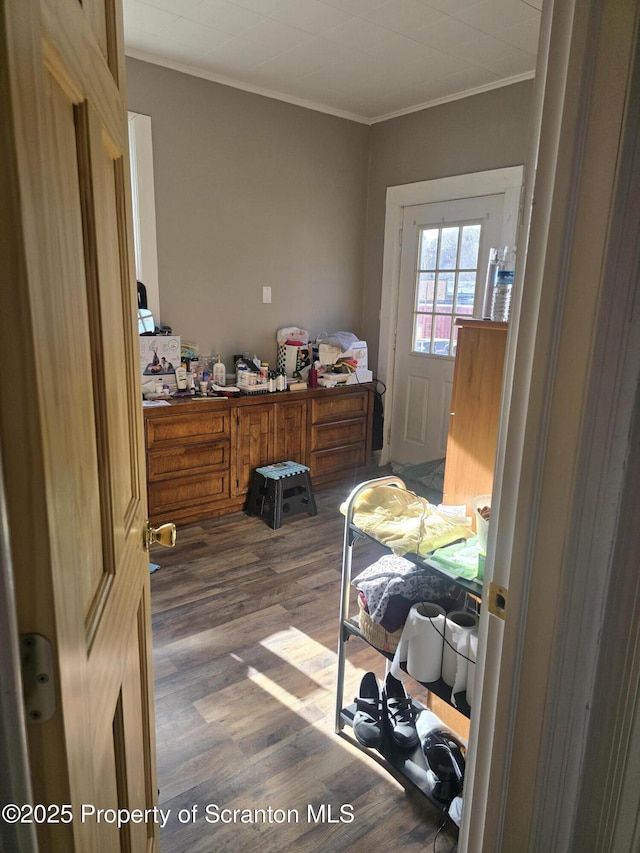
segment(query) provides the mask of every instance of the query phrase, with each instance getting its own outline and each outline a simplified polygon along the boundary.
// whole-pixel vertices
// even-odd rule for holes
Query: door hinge
[[[399,231],[399,245],[400,249],[402,247],[403,239],[403,228],[400,228]]]
[[[56,697],[52,649],[49,640],[40,634],[34,633],[21,635],[21,668],[25,709],[27,722],[32,723],[41,723],[50,719],[56,711]]]
[[[493,582],[489,583],[489,591],[488,608],[490,613],[496,616],[504,621],[506,613],[508,594],[508,589]]]

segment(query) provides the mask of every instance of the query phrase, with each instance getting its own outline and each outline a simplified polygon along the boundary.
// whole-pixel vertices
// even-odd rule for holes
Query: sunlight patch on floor
[[[314,673],[315,679],[302,668],[301,664],[315,657],[327,655],[328,649],[292,625],[263,639],[260,644],[279,657],[283,662],[293,666],[316,684],[318,689],[308,694],[302,699],[288,691],[285,687],[255,667],[247,664],[247,679],[283,706],[306,719],[305,707],[311,704],[322,709],[326,715],[320,720],[309,720],[314,729],[333,737],[334,743],[350,754],[352,758],[366,763],[369,769],[399,789],[403,787],[376,760],[372,761],[370,754],[346,738],[337,736],[333,728],[337,667],[337,652],[330,652],[332,665]],[[344,699],[345,704],[351,704],[351,692],[356,692],[365,670],[345,660]],[[241,657],[231,652],[230,657],[239,662],[246,663]],[[350,733],[350,726],[345,729]]]

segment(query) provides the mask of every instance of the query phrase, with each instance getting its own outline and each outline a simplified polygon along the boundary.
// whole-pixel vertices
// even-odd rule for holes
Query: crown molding
[[[528,72],[440,98],[425,102],[400,110],[375,117],[365,116],[331,107],[325,104],[291,96],[281,92],[267,89],[198,68],[198,67],[169,60],[153,54],[127,47],[124,52],[128,57],[164,67],[175,71],[204,79],[219,84],[290,104],[370,126],[375,124],[496,89],[534,78],[536,72]]]
[[[193,66],[172,61],[145,52],[132,49],[125,49],[126,56],[160,66],[226,86],[309,109],[367,125],[371,124],[371,118],[333,108],[329,106],[253,85],[204,70]]]

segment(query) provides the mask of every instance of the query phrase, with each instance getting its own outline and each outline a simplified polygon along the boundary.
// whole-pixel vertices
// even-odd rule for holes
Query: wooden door
[[[274,454],[274,404],[238,406],[235,441],[231,440],[236,449],[236,496],[246,494],[249,489],[252,473],[256,468],[276,461]]]
[[[306,464],[307,452],[307,400],[299,400],[276,404],[275,445],[275,461],[293,461],[302,464]]]
[[[0,7],[0,73],[4,130],[0,145],[0,263],[6,287],[2,289],[3,347],[13,375],[0,378],[0,432],[20,635],[38,633],[50,643],[55,704],[52,715],[34,713],[27,728],[33,801],[49,807],[70,804],[63,819],[54,813],[37,827],[41,851],[155,850],[159,827],[151,811],[143,822],[117,823],[91,809],[153,809],[156,798],[152,695],[148,556],[143,546],[146,506],[132,251],[121,9],[114,0],[6,0]]]

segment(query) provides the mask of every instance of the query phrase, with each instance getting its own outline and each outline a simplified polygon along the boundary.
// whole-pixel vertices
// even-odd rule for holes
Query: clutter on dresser
[[[292,377],[312,365],[312,347],[309,343],[309,333],[305,330],[295,327],[286,327],[278,330],[276,334],[277,348],[277,367],[279,371],[283,370],[287,376]]]
[[[367,342],[360,340],[353,332],[321,332],[314,342],[310,341],[309,332],[298,327],[286,327],[278,330],[276,334],[277,348],[277,367],[284,371],[290,381],[305,382],[308,387],[335,387],[348,384],[361,384],[373,381],[373,373],[368,368],[368,353]]]
[[[177,390],[176,371],[181,365],[181,345],[179,336],[155,336],[141,335],[139,339],[140,345],[140,368],[142,376],[142,384],[143,396],[151,398],[169,395]]]
[[[371,383],[374,375],[368,368],[367,344],[351,332],[320,333],[315,341],[310,341],[309,332],[295,325],[277,330],[275,362],[269,362],[247,351],[233,356],[233,366],[230,373],[220,351],[212,355],[201,354],[198,343],[181,340],[180,336],[168,334],[170,327],[156,327],[156,335],[144,333],[140,335],[140,354],[143,400],[150,401],[186,397],[197,399],[208,397],[258,396],[278,392]]]
[[[354,333],[344,332],[335,332],[330,334],[322,333],[317,337],[318,361],[322,368],[318,371],[318,384],[323,387],[334,387],[344,384],[359,384],[373,381],[373,373],[368,368],[368,348],[366,342],[358,339]]]

